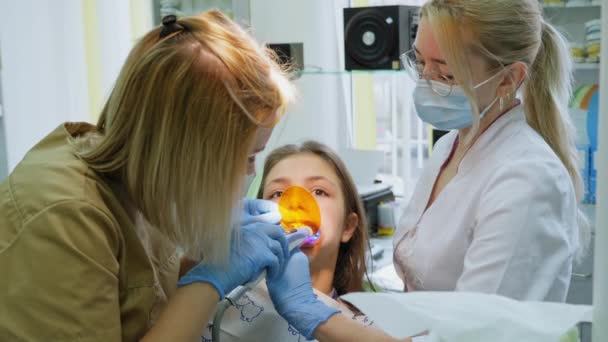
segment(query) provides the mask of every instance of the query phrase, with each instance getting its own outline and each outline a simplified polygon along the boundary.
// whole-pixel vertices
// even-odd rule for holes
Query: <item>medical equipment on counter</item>
[[[377,208],[383,203],[389,203],[394,202],[395,198],[390,185],[382,183],[372,184],[374,185],[365,186],[357,185],[358,192],[363,204],[367,220],[369,225],[370,233],[374,235],[380,232],[379,230],[380,224],[380,210]],[[381,220],[387,220],[386,207],[381,215],[385,215]],[[387,221],[383,221],[382,223],[387,223]]]
[[[377,234],[381,236],[393,236],[396,229],[395,216],[395,201],[385,201],[378,204],[377,209],[378,223],[377,230]]]
[[[292,186],[285,190],[279,200],[279,210],[282,216],[281,224],[285,230],[289,251],[291,251],[302,246],[313,245],[319,241],[321,220],[320,210],[315,199],[308,190],[297,186]],[[266,271],[263,271],[255,280],[243,285],[239,286],[228,294],[219,304],[215,312],[212,328],[212,340],[216,342],[220,341],[221,322],[224,314],[229,306],[236,306],[237,301],[247,292],[256,286],[260,281],[266,277]]]

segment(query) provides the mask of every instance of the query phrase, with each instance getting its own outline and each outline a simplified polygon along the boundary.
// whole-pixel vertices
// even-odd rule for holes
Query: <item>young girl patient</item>
[[[288,145],[275,150],[266,158],[261,187],[257,198],[278,201],[284,190],[291,186],[299,186],[309,190],[318,203],[321,213],[320,237],[316,244],[302,249],[309,259],[311,276],[313,288],[319,299],[365,325],[373,324],[351,304],[340,300],[338,296],[349,292],[362,291],[362,282],[365,271],[365,247],[367,243],[367,226],[362,206],[355,186],[349,173],[341,160],[331,149],[317,142],[306,142],[301,145]],[[301,335],[276,313],[267,291],[266,286],[263,282],[255,288],[242,296],[235,306],[231,306],[225,313],[221,325],[221,342],[234,341],[306,341]],[[202,341],[211,341],[211,324],[203,336]]]

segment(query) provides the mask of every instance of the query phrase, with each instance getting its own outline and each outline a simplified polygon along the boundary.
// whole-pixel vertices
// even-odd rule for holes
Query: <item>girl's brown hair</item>
[[[145,217],[149,224],[184,250],[187,256],[200,260],[202,253],[210,262],[222,262],[226,260],[232,229],[236,220],[235,210],[246,171],[247,162],[259,125],[272,126],[279,118],[290,98],[292,89],[284,73],[275,62],[270,52],[260,45],[244,30],[219,11],[209,11],[196,16],[181,18],[171,25],[171,32],[167,33],[167,26],[157,27],[143,37],[131,51],[99,118],[96,137],[81,143],[83,160],[95,171],[118,182],[125,190],[130,204]]]
[[[327,146],[313,141],[308,141],[298,145],[286,145],[271,152],[266,159],[260,188],[257,197],[262,198],[267,175],[278,163],[287,158],[296,155],[309,153],[317,156],[326,162],[331,166],[340,182],[341,190],[343,194],[345,211],[344,215],[345,221],[349,214],[354,213],[358,216],[358,224],[350,240],[340,244],[333,283],[336,292],[340,295],[351,292],[362,291],[363,276],[366,274],[365,253],[368,236],[368,226],[364,210],[354,182],[346,167],[338,155]]]

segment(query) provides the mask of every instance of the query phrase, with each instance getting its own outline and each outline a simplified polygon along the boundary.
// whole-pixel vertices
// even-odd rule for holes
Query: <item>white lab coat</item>
[[[558,157],[545,142],[526,122],[523,107],[519,105],[493,123],[478,139],[460,163],[457,173],[428,209],[424,211],[439,171],[450,154],[457,135],[456,131],[449,133],[438,142],[427,167],[419,180],[410,203],[403,215],[394,239],[394,258],[396,271],[409,289],[443,291],[472,291],[498,294],[520,300],[565,301],[571,277],[573,258],[578,247],[577,202],[573,185],[568,173]]]

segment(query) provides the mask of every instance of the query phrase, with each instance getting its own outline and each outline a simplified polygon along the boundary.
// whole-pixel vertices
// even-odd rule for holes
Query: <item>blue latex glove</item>
[[[318,300],[312,289],[308,258],[297,248],[287,262],[284,273],[275,278],[267,277],[267,284],[270,296],[277,312],[291,325],[296,328],[299,332],[309,340],[314,339],[313,334],[316,329],[320,324],[325,322],[333,315],[341,311],[330,307]]]
[[[221,299],[238,286],[246,283],[254,279],[266,268],[267,276],[271,279],[282,273],[289,256],[288,244],[282,227],[259,222],[240,228],[240,237],[237,236],[238,232],[233,235],[230,252],[229,263],[226,267],[203,263],[197,265],[178,281],[178,286],[185,286],[196,282],[209,283],[217,289]]]
[[[243,208],[241,220],[241,225],[244,226],[249,225],[253,223],[260,222],[272,224],[279,224],[282,217],[281,216],[278,205],[274,202],[266,200],[254,199],[243,199]]]

